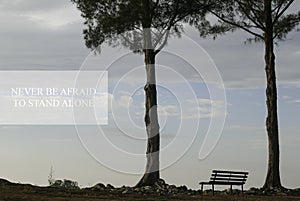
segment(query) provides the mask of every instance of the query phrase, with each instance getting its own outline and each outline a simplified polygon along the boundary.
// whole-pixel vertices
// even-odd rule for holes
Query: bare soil
[[[300,196],[259,196],[251,195],[251,196],[243,194],[244,195],[219,195],[215,196],[209,195],[201,197],[200,195],[191,195],[169,196],[145,195],[134,195],[128,194],[124,195],[120,194],[114,194],[108,191],[94,191],[86,189],[63,189],[47,187],[40,187],[24,184],[0,183],[0,201],[115,201],[119,200],[124,201],[166,201],[170,200],[175,201],[183,200],[212,201],[300,201]]]

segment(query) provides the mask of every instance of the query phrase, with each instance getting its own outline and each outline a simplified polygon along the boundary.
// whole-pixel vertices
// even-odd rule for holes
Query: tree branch
[[[167,40],[169,36],[169,33],[171,29],[171,27],[175,25],[176,23],[176,21],[175,21],[178,14],[178,7],[179,9],[178,1],[176,1],[176,4],[174,14],[172,18],[170,18],[170,19],[167,26],[168,27],[157,41],[155,45],[154,44],[154,48],[156,47],[163,36],[165,35],[165,38],[163,42],[160,46],[154,53],[157,54],[160,52],[167,43]]]
[[[295,0],[291,0],[283,9],[283,10],[280,11],[275,17],[273,21],[273,26],[277,23],[279,19],[290,6],[294,1]]]
[[[248,29],[245,27],[239,24],[228,20],[223,17],[222,17],[215,12],[213,11],[209,11],[219,19],[230,25],[235,26],[251,34],[251,35],[255,35],[253,36],[263,39],[265,38],[261,35],[252,31],[249,29]]]
[[[257,5],[251,1],[246,1],[250,9],[255,17],[255,18],[257,21],[261,26],[260,28],[263,30],[265,30],[265,26],[263,22],[262,20],[261,22],[261,17],[256,13],[261,13],[259,14],[263,15],[263,11],[260,9],[256,10],[254,7],[256,6],[257,8]]]
[[[256,4],[251,1],[253,8],[256,7],[256,9],[262,13],[265,11],[261,8],[263,7],[261,7],[257,4]]]
[[[300,19],[300,15],[299,17],[295,19],[292,21],[290,21],[287,25],[286,23],[286,27],[288,24],[289,27],[293,27],[297,26],[298,23],[299,25]],[[275,33],[274,34],[273,39],[275,39],[282,33],[284,29],[281,29],[279,30]]]
[[[152,9],[151,16],[151,20],[153,18],[154,12],[158,5],[160,0],[156,0],[154,5]]]
[[[167,43],[167,41],[169,37],[171,28],[178,22],[182,20],[189,15],[191,14],[189,13],[197,12],[201,9],[207,10],[213,3],[211,4],[203,5],[202,4],[200,8],[199,7],[195,7],[194,9],[196,10],[189,10],[189,11],[185,13],[180,16],[178,16],[178,12],[179,6],[178,1],[176,1],[177,3],[175,7],[174,15],[170,20],[167,27],[168,27],[155,43],[154,48],[158,45],[162,38],[163,37],[165,36],[163,43],[160,46],[155,52],[155,54],[158,54],[164,47]]]
[[[280,0],[282,1],[272,10],[272,13],[276,11],[277,9],[277,14],[276,14],[277,16],[279,12],[284,3],[284,0]]]
[[[254,16],[255,18],[254,18],[246,11],[246,7],[250,7],[250,11],[252,6],[249,4],[248,5],[248,6],[243,3],[239,1],[237,1],[238,5],[239,5],[243,12],[251,22],[257,26],[259,28],[263,30],[264,30],[264,26],[260,26],[262,25],[259,23],[257,23],[257,21],[260,22],[260,19],[254,19],[257,17],[255,16]]]
[[[170,33],[170,29],[168,28],[165,33],[165,38],[163,42],[157,50],[155,50],[154,54],[156,55],[157,54],[164,48],[167,43],[168,38]]]
[[[126,41],[129,45],[134,46],[134,42],[133,42],[129,40],[128,39],[125,35],[124,37],[124,34],[120,34],[120,35],[125,41],[125,43]]]
[[[161,32],[160,30],[160,33],[154,33],[153,31],[153,35],[154,34],[156,38],[153,46],[155,48],[160,42],[163,37],[166,33],[167,32],[167,28],[164,30],[163,28]]]

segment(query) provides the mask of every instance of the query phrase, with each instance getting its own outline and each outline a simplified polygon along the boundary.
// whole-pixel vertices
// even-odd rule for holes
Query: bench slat
[[[210,176],[213,177],[227,177],[242,178],[247,178],[247,175],[235,175],[231,174],[233,175],[227,174],[228,175],[224,174],[216,174],[214,173]]]
[[[211,182],[208,184],[222,185],[239,185],[237,186],[242,185],[246,183],[236,182],[227,182],[217,181],[215,182]]]
[[[214,170],[211,172],[216,173],[224,173],[239,174],[244,174],[248,175],[249,173],[248,172],[236,171],[230,171],[218,170]]]
[[[219,172],[215,172],[211,174],[214,175],[231,175],[244,176],[248,176],[248,174],[234,173],[225,173]]]
[[[210,182],[201,182],[199,183],[200,185],[205,184],[214,184],[219,185],[217,184],[226,185],[232,185],[230,184],[235,185],[242,185],[246,183],[236,182],[226,182],[218,181],[214,182],[208,181]]]
[[[219,181],[223,181],[232,182],[230,181],[239,182],[244,182],[247,180],[245,179],[236,179],[222,178],[211,178],[210,181],[213,182]]]

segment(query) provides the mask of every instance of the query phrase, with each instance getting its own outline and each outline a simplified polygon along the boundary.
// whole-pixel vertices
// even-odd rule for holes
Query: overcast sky
[[[54,167],[54,177],[58,179],[66,178],[78,181],[81,186],[93,185],[99,182],[117,185],[134,185],[138,180],[145,164],[145,134],[143,121],[144,99],[143,86],[145,78],[142,55],[135,55],[123,48],[104,47],[101,55],[96,56],[85,47],[82,34],[83,22],[79,12],[68,0],[0,0],[0,70],[53,70],[106,69],[109,63],[109,96],[113,106],[109,108],[109,124],[100,128],[91,126],[74,127],[70,126],[0,126],[0,156],[1,160],[0,177],[8,179],[12,181],[46,185],[50,167]],[[187,27],[183,38],[169,40],[169,46],[157,57],[159,92],[159,112],[162,131],[162,176],[167,182],[179,185],[184,184],[197,189],[199,181],[207,180],[212,169],[249,170],[250,176],[247,187],[262,186],[265,178],[267,165],[267,140],[264,125],[266,114],[264,89],[265,83],[263,44],[244,44],[245,39],[250,36],[242,32],[231,33],[216,40],[200,38],[198,32],[191,27]],[[300,176],[297,177],[300,164],[296,159],[300,150],[299,122],[300,114],[300,32],[292,31],[285,42],[280,42],[276,48],[281,154],[281,171],[283,184],[287,187],[299,187]],[[215,148],[204,160],[199,160],[199,152],[213,118],[218,125],[212,126],[209,142],[207,148],[212,149],[220,136],[220,140]],[[300,10],[300,2],[293,3],[293,10]],[[219,125],[223,128],[222,119],[226,117],[223,132],[218,132]],[[200,72],[198,77],[192,77],[196,71]],[[121,163],[125,167],[118,169]],[[130,172],[136,174],[127,174],[123,172]],[[224,83],[225,88],[220,87]],[[226,99],[223,93],[225,89]]]

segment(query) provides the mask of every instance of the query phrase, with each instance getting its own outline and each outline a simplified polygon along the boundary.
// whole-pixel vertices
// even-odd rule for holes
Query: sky
[[[143,121],[144,107],[144,97],[143,86],[146,81],[142,55],[137,55],[122,47],[114,48],[104,45],[100,55],[96,55],[85,47],[82,33],[83,21],[78,10],[67,0],[0,0],[0,70],[7,70],[108,70],[108,96],[110,104],[108,110],[108,124],[99,126],[27,125],[0,125],[0,177],[16,182],[46,185],[51,166],[54,170],[53,175],[55,179],[69,179],[77,181],[82,187],[95,185],[97,183],[108,183],[118,186],[136,184],[144,170],[145,160],[146,135]],[[240,31],[229,33],[215,40],[210,38],[202,39],[196,30],[186,25],[184,35],[181,39],[172,38],[165,49],[157,57],[158,109],[161,132],[161,177],[171,184],[184,185],[194,189],[199,189],[198,182],[208,180],[212,169],[245,170],[251,172],[245,188],[259,187],[263,185],[267,169],[267,140],[265,128],[266,107],[265,102],[265,79],[263,55],[264,48],[262,43],[248,44],[243,43],[248,35]],[[300,165],[298,158],[300,139],[298,122],[300,115],[300,71],[299,67],[300,57],[300,32],[292,31],[285,42],[279,42],[276,48],[278,92],[278,109],[280,129],[281,167],[281,176],[283,185],[290,188],[299,187],[300,176],[297,176]],[[292,10],[300,10],[300,4],[297,0],[293,5]]]

